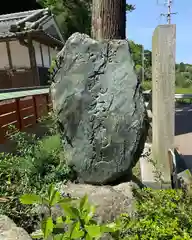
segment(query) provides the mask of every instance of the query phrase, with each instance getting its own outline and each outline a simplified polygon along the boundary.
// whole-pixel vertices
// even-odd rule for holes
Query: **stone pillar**
[[[159,25],[155,30],[153,34],[152,45],[152,114],[153,112],[152,121],[152,159],[157,162],[157,166],[158,170],[162,172],[165,186],[163,187],[167,187],[171,186],[170,168],[168,151],[170,148],[173,152],[174,150],[175,114],[175,59],[176,37],[176,25]]]
[[[176,25],[158,25],[153,34],[152,43],[152,144],[146,144],[145,148],[145,152],[149,152],[152,147],[152,153],[149,158],[144,156],[140,158],[141,174],[142,182],[147,186],[153,188],[171,188],[171,179],[169,157],[168,153],[170,148],[174,153],[174,139],[175,123],[174,125],[175,117],[175,57],[176,35]],[[156,176],[162,174],[161,179],[163,179],[163,182],[158,180]],[[149,160],[153,161],[153,165]],[[155,163],[155,169],[154,166],[154,161]]]

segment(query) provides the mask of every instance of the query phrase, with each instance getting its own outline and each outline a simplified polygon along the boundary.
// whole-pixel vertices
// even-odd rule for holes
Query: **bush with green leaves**
[[[120,239],[127,239],[134,240],[138,239],[145,240],[143,239],[166,240],[171,239],[173,240],[180,239],[186,240],[191,239],[192,235],[192,198],[181,190],[175,190],[171,189],[167,190],[157,190],[146,189],[139,191],[135,191],[135,196],[137,200],[136,205],[136,210],[134,216],[130,218],[129,216],[125,215],[121,218],[122,226],[120,235]]]
[[[88,202],[88,198],[86,195],[80,199],[75,199],[68,196],[63,196],[55,189],[53,185],[50,185],[47,194],[43,197],[33,194],[27,194],[23,195],[20,199],[21,203],[26,204],[42,204],[48,209],[49,215],[44,218],[41,223],[41,230],[33,233],[32,237],[36,239],[54,240],[73,239],[84,239],[89,240],[94,239],[98,239],[105,233],[116,232],[115,224],[98,224],[94,219],[95,207]],[[55,219],[53,219],[52,214],[52,207],[59,207],[63,210],[63,214]]]
[[[33,238],[46,240],[49,239],[53,240],[74,239],[84,239],[88,240],[95,239],[100,239],[103,235],[107,233],[111,235],[111,239],[132,240],[146,240],[150,239],[157,240],[187,240],[192,239],[192,197],[183,190],[177,190],[169,189],[159,190],[143,189],[141,190],[135,189],[134,194],[136,201],[135,211],[133,215],[123,214],[117,218],[114,222],[100,225],[97,222],[94,217],[95,207],[89,204],[87,195],[80,199],[75,199],[68,197],[62,197],[60,193],[51,185],[45,197],[33,194],[26,194],[21,197],[20,200],[23,204],[41,204],[47,207],[49,215],[41,221],[41,230],[32,234]],[[59,206],[63,209],[63,213],[55,219],[52,218],[52,206]]]
[[[16,131],[9,137],[16,143],[15,151],[12,153],[0,153],[0,196],[4,202],[0,204],[0,214],[5,214],[15,221],[20,226],[25,228],[29,232],[33,231],[38,218],[35,212],[33,212],[30,206],[22,206],[18,200],[19,197],[26,192],[33,192],[42,194],[50,183],[65,182],[68,180],[73,180],[75,177],[73,170],[66,165],[65,155],[60,140],[60,136],[58,135],[47,136],[39,140],[35,135],[29,134],[22,132]]]

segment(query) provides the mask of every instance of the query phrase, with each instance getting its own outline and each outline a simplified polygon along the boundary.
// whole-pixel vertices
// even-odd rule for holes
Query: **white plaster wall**
[[[0,69],[2,69],[9,68],[9,64],[7,52],[6,44],[5,42],[1,42],[0,45]]]
[[[44,62],[45,67],[50,67],[52,61],[56,56],[59,51],[53,48],[49,47],[51,49],[49,50],[48,50],[48,46],[44,45],[42,45],[42,49]],[[49,52],[50,50],[50,57],[51,57],[49,60]]]
[[[44,63],[44,67],[48,67],[49,69],[50,65],[50,61],[49,56],[48,46],[42,44],[41,46],[42,46],[43,59]]]
[[[35,41],[33,41],[33,44],[35,51],[36,62],[37,66],[41,67],[42,66],[42,62],[40,50],[40,43],[39,43]]]
[[[41,44],[43,56],[44,66],[45,67],[49,68],[51,63],[49,57],[49,53],[48,46],[47,46],[43,44]],[[35,49],[35,53],[37,66],[43,66],[42,63],[40,48],[40,43],[35,41],[33,41],[33,45]],[[50,51],[51,59],[55,57],[56,57],[56,55],[58,51],[54,50],[56,49],[50,48]]]
[[[10,41],[10,48],[12,60],[13,67],[20,68],[30,68],[30,62],[28,48],[24,46],[21,45],[18,40],[16,41]]]
[[[33,41],[33,44],[35,51],[36,60],[37,66],[41,67],[43,66],[41,57],[40,44],[39,42]],[[48,68],[50,67],[49,58],[48,46],[41,44],[42,51],[43,57],[43,59],[44,67],[48,67]]]
[[[28,48],[24,46],[20,45],[19,41],[10,41],[10,48],[13,66],[13,67],[20,68],[30,68],[30,61],[29,57]],[[6,44],[5,42],[1,42],[0,45],[0,69],[2,69],[9,68],[9,64],[7,52]],[[40,43],[33,41],[33,44],[35,51],[36,60],[37,66],[42,66],[42,63],[40,49]],[[50,63],[49,56],[48,46],[42,44],[42,49],[44,62],[44,66],[49,68],[50,67]],[[50,51],[51,59],[56,57],[56,56],[58,52],[56,49],[50,48]]]

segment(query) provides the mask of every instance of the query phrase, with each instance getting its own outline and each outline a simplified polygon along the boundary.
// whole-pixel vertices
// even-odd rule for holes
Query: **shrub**
[[[149,90],[151,90],[152,86],[152,82],[150,81],[143,81],[142,83],[142,87],[144,91]]]
[[[169,189],[170,190],[154,190],[148,189],[138,190],[134,190],[134,195],[136,199],[136,208],[133,216],[128,216],[126,213],[117,218],[115,222],[100,225],[95,221],[94,216],[95,208],[89,204],[86,196],[79,200],[68,197],[62,197],[54,188],[52,184],[48,190],[47,194],[44,198],[37,195],[23,195],[20,200],[24,204],[44,204],[49,210],[50,215],[42,220],[41,231],[37,232],[33,235],[34,238],[53,239],[99,239],[106,233],[110,234],[112,239],[135,240],[142,240],[146,239],[161,240],[166,240],[170,239],[175,240],[189,240],[192,236],[192,199],[185,191]],[[63,214],[56,219],[52,219],[52,206],[56,206],[59,205],[63,210]],[[58,234],[58,229],[60,230]]]
[[[62,196],[55,188],[51,184],[44,198],[38,195],[31,194],[27,194],[23,195],[20,199],[21,203],[26,204],[42,204],[48,209],[49,215],[44,218],[41,223],[41,230],[33,233],[32,237],[36,239],[51,239],[55,240],[70,239],[99,239],[104,233],[115,232],[115,224],[98,224],[94,219],[95,207],[89,204],[87,195],[80,199],[75,199],[68,196]],[[52,207],[60,206],[63,211],[63,214],[55,219],[52,218]]]
[[[129,218],[128,216],[121,218],[124,227],[121,232],[121,237],[124,238],[125,236],[129,239],[152,239],[156,240],[181,239],[191,239],[192,235],[192,198],[185,193],[184,191],[180,190],[175,190],[171,189],[167,190],[157,190],[146,189],[139,191],[135,191],[135,195],[137,200],[136,206],[136,210],[135,214],[133,218]]]
[[[61,144],[59,135],[47,136],[45,138],[39,139],[34,135],[28,134],[23,132],[15,131],[11,138],[16,144],[16,151],[10,154],[6,153],[0,153],[0,196],[4,203],[0,203],[0,214],[5,214],[15,221],[20,226],[25,228],[29,232],[33,231],[38,218],[36,213],[32,211],[31,206],[25,206],[21,205],[18,199],[23,193],[28,192],[40,193],[43,194],[48,185],[52,182],[64,182],[68,180],[73,180],[75,176],[71,168],[66,165],[64,152]]]

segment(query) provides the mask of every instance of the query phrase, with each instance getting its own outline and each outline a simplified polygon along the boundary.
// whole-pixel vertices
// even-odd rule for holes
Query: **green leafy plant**
[[[101,225],[97,223],[94,219],[95,207],[89,203],[87,195],[80,199],[75,199],[67,196],[63,197],[54,187],[52,184],[51,184],[44,198],[38,195],[30,194],[26,194],[21,196],[20,200],[22,204],[40,204],[44,205],[47,209],[49,214],[42,220],[41,225],[41,230],[36,232],[32,234],[32,237],[36,239],[52,239],[56,240],[69,239],[99,239],[104,233],[115,232],[115,224]],[[60,207],[62,210],[62,214],[55,219],[53,219],[52,208],[55,207]],[[59,234],[58,229],[60,229]]]
[[[110,234],[111,238],[117,240],[143,240],[147,239],[162,240],[172,239],[173,240],[180,239],[189,240],[192,236],[192,198],[183,191],[170,189],[168,190],[158,190],[144,189],[140,190],[136,189],[134,191],[134,195],[136,199],[136,207],[133,215],[121,214],[114,222],[105,224],[98,224],[95,218],[95,207],[88,202],[88,197],[86,196],[80,199],[75,199],[68,196],[63,196],[51,185],[48,190],[46,195],[42,197],[38,195],[30,194],[23,195],[20,199],[21,203],[26,204],[39,204],[45,206],[47,209],[48,214],[41,220],[41,229],[32,234],[32,237],[36,239],[53,239],[99,239],[107,233]],[[58,216],[54,218],[53,210],[54,206],[56,208],[60,207],[62,213]]]
[[[179,239],[191,239],[192,235],[192,216],[191,212],[192,208],[192,201],[191,197],[187,196],[181,189],[177,191],[172,189],[168,190],[157,190],[145,189],[140,191],[136,191],[137,198],[136,211],[133,219],[128,216],[121,217],[122,225],[121,238],[134,239],[152,239],[156,240]]]
[[[62,147],[59,135],[46,136],[39,140],[37,136],[17,131],[15,128],[10,137],[15,143],[15,151],[12,153],[0,153],[0,199],[4,199],[0,203],[0,214],[5,214],[15,221],[17,225],[24,228],[29,232],[33,232],[39,218],[37,213],[29,206],[20,204],[18,198],[26,192],[31,193],[39,193],[43,194],[48,185],[53,182],[61,182],[65,183],[66,181],[75,179],[75,175],[72,169],[67,166],[66,163],[65,154]]]
[[[163,189],[159,190],[145,189],[134,189],[133,193],[136,201],[135,206],[135,210],[133,215],[123,214],[112,223],[100,224],[96,221],[95,214],[95,207],[89,204],[87,195],[80,199],[76,199],[58,192],[51,183],[63,182],[67,179],[72,179],[73,171],[69,169],[65,163],[64,156],[59,136],[55,135],[47,137],[42,139],[38,139],[34,136],[31,137],[22,133],[15,132],[16,136],[12,136],[18,145],[16,152],[11,154],[5,153],[0,153],[0,202],[0,214],[6,214],[20,226],[25,228],[29,233],[33,232],[41,220],[41,230],[34,232],[33,237],[47,240],[78,239],[84,239],[88,240],[101,238],[106,234],[110,234],[110,237],[116,240],[143,240],[147,239],[160,240],[177,240],[182,239],[187,240],[192,239],[192,193],[185,190]],[[46,213],[42,220],[39,217],[37,205],[45,207]],[[163,181],[161,173],[156,170],[157,181]],[[54,208],[61,209],[60,215],[56,217],[54,214]],[[156,163],[152,162],[155,168]]]

